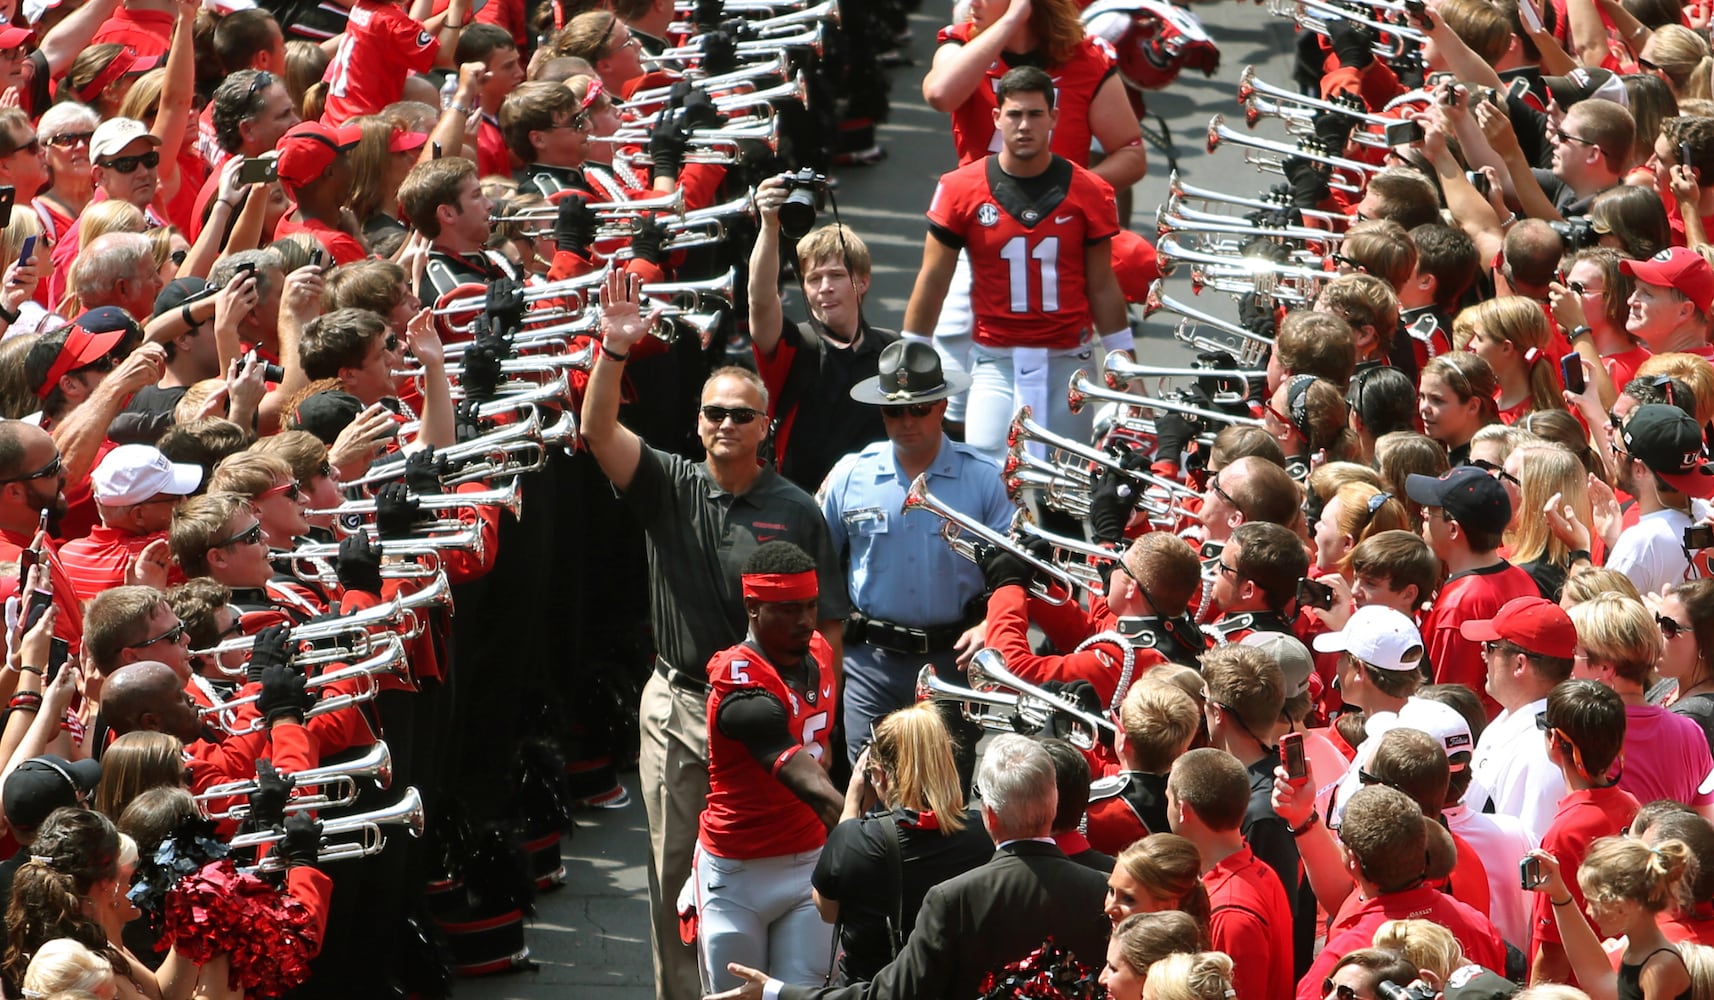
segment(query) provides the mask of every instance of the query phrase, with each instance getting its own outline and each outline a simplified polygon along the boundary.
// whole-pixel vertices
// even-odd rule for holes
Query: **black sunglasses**
[[[1521,487],[1521,480],[1507,472],[1499,465],[1483,459],[1470,459],[1469,464],[1480,469],[1501,480],[1510,482],[1515,486]]]
[[[883,417],[890,419],[899,419],[908,414],[913,417],[921,419],[930,415],[934,409],[934,403],[920,403],[905,405],[885,405],[880,407]]]
[[[1326,997],[1330,994],[1334,994],[1337,1000],[1357,1000],[1358,994],[1352,987],[1344,984],[1335,984],[1331,978],[1326,978],[1322,986],[1322,997]]]
[[[1680,623],[1670,617],[1663,616],[1657,612],[1654,617],[1657,625],[1661,630],[1664,637],[1668,639],[1674,639],[1684,633],[1692,631],[1691,627]]]
[[[47,143],[52,146],[64,148],[82,144],[86,145],[91,142],[94,135],[94,131],[80,131],[76,132],[65,132],[57,133],[47,139]]]
[[[157,151],[151,151],[144,154],[133,156],[127,156],[114,158],[98,165],[121,174],[132,174],[140,166],[153,170],[159,166],[161,157]]]
[[[389,333],[385,338],[383,342],[384,349],[388,352],[395,352],[399,349],[400,341],[397,334]]]
[[[28,143],[15,147],[9,155],[15,155],[19,153],[25,153],[36,154],[40,152],[42,144],[39,136],[32,136]]]
[[[212,548],[226,548],[236,544],[254,545],[263,542],[263,530],[261,524],[257,521],[244,530],[216,543]]]
[[[762,411],[746,407],[725,407],[713,405],[703,405],[700,409],[701,415],[712,424],[717,425],[729,419],[736,425],[747,425],[763,415]]]
[[[185,635],[187,627],[181,620],[172,628],[158,636],[136,643],[128,645],[124,648],[133,649],[139,649],[149,647],[161,642],[176,643]]]
[[[50,463],[33,472],[0,480],[0,483],[9,483],[30,481],[57,475],[62,469],[62,457],[58,453]]]

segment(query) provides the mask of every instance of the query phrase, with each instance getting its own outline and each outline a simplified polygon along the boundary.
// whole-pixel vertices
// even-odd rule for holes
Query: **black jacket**
[[[999,849],[988,863],[929,889],[903,952],[870,982],[823,989],[786,985],[780,1000],[965,1000],[977,995],[984,975],[1028,955],[1050,937],[1088,967],[1098,969],[1104,961],[1110,925],[1103,911],[1107,881],[1101,873],[1073,862],[1051,843],[1019,840]]]

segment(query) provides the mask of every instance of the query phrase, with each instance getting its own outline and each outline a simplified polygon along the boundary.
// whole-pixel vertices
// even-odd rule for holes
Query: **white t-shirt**
[[[1684,529],[1694,522],[1686,512],[1669,508],[1640,516],[1637,524],[1622,532],[1606,560],[1606,567],[1622,573],[1632,580],[1641,594],[1663,593],[1667,585],[1684,582],[1688,561],[1682,544]]]

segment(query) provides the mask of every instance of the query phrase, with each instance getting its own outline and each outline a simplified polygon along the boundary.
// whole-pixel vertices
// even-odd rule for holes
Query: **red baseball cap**
[[[359,126],[330,126],[310,120],[294,126],[280,139],[277,170],[280,181],[295,190],[316,180],[334,161],[339,154],[355,147],[363,136]]]
[[[1466,620],[1460,626],[1461,635],[1472,642],[1505,641],[1537,655],[1571,660],[1575,655],[1577,631],[1569,616],[1558,604],[1539,597],[1519,597],[1505,603],[1491,620]]]
[[[393,153],[400,153],[413,151],[422,148],[429,140],[428,134],[419,132],[413,132],[395,128],[389,139],[389,151]]]
[[[1621,260],[1619,265],[1621,272],[1649,284],[1674,288],[1687,297],[1703,314],[1708,314],[1714,304],[1714,268],[1698,253],[1685,247],[1674,247],[1663,250],[1644,261]]]
[[[41,385],[36,387],[38,396],[45,399],[62,377],[97,361],[112,351],[134,330],[140,338],[142,330],[120,308],[108,306],[86,311],[72,324],[64,328],[65,338]]]
[[[17,48],[32,38],[34,33],[31,28],[18,25],[8,25],[0,29],[0,50]]]
[[[1115,272],[1119,280],[1122,291],[1128,303],[1142,303],[1147,300],[1149,289],[1153,282],[1162,276],[1155,247],[1139,234],[1129,230],[1122,230],[1113,238],[1112,251]]]

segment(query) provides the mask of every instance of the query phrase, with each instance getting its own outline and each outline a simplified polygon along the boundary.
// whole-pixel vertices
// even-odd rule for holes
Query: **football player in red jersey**
[[[829,736],[835,718],[837,681],[829,642],[816,630],[819,592],[814,559],[789,541],[763,543],[746,561],[741,576],[749,633],[745,642],[717,653],[708,664],[709,793],[703,814],[692,876],[698,913],[698,947],[705,992],[728,989],[741,982],[727,971],[729,962],[773,970],[785,982],[807,986],[823,984],[831,961],[831,938],[813,903],[810,878],[829,829],[839,821],[845,799],[826,774]]]
[[[905,315],[903,338],[920,338],[933,329],[951,281],[960,249],[967,251],[973,276],[972,307],[975,317],[975,345],[971,354],[972,383],[966,417],[966,442],[998,461],[1005,455],[1007,429],[1018,404],[1029,403],[1055,433],[1087,441],[1092,415],[1071,415],[1062,388],[1076,369],[1092,367],[1091,332],[1099,332],[1104,350],[1130,350],[1132,342],[1123,294],[1111,264],[1111,239],[1119,230],[1113,190],[1105,180],[1051,151],[1049,137],[1058,119],[1052,77],[1037,67],[1019,67],[1001,78],[994,120],[1003,140],[1003,150],[942,176],[931,206],[923,265]],[[1019,393],[1019,375],[1046,369],[1045,392]]]

